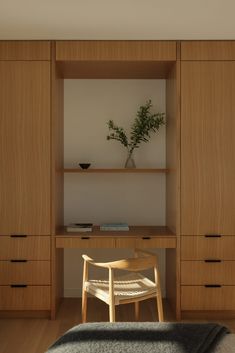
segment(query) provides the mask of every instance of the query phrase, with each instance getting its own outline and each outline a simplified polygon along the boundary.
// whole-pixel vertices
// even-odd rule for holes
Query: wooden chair
[[[139,249],[135,249],[135,258],[129,258],[111,262],[101,263],[96,262],[86,255],[82,255],[84,260],[83,277],[82,304],[82,323],[86,322],[87,312],[87,293],[91,294],[103,301],[109,305],[109,316],[110,322],[115,322],[115,305],[125,304],[135,302],[135,316],[137,321],[139,317],[139,302],[156,296],[157,302],[157,308],[159,321],[163,322],[163,313],[161,289],[159,273],[156,255]],[[88,279],[88,264],[108,269],[109,273],[109,280],[94,280]],[[155,283],[136,271],[142,271],[151,268],[154,270]],[[116,269],[129,271],[130,272],[126,275],[114,278],[114,271]]]

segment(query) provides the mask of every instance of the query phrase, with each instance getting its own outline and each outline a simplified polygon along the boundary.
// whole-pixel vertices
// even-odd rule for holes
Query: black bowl
[[[88,169],[90,167],[91,163],[79,163],[79,166],[83,169]]]

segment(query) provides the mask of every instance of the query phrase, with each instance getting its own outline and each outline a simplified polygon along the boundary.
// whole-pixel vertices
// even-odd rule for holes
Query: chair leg
[[[87,319],[87,293],[85,285],[88,278],[88,263],[85,259],[84,261],[83,270],[83,275],[82,292],[82,323],[85,323]]]
[[[139,302],[135,302],[135,320],[138,321],[139,321]]]
[[[114,288],[114,276],[113,269],[111,268],[109,268],[109,316],[110,322],[115,322],[115,305]]]
[[[158,316],[159,322],[163,322],[164,320],[163,312],[162,299],[161,293],[157,293],[157,298],[156,296],[157,302],[157,306]]]
[[[86,290],[83,290],[82,293],[82,323],[85,323],[87,320],[87,294]]]
[[[114,303],[110,303],[109,306],[109,321],[111,322],[115,322],[115,307]]]
[[[159,322],[163,322],[164,320],[163,314],[162,297],[161,292],[160,277],[158,269],[157,260],[156,261],[156,266],[154,268],[154,274],[155,280],[157,291],[156,295],[157,305],[158,316]]]

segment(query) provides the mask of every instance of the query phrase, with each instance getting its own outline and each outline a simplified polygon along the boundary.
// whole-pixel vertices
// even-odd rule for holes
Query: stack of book
[[[70,224],[66,227],[68,233],[69,232],[91,232],[92,230],[92,228],[93,224],[91,223],[74,223]]]
[[[100,225],[100,230],[103,231],[129,231],[129,227],[128,224],[124,223],[107,223],[109,224],[104,224]]]

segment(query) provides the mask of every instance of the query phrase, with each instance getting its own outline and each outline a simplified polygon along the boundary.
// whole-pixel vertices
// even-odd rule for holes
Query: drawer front
[[[13,261],[0,261],[0,285],[22,284],[31,285],[50,285],[51,282],[50,277],[50,261],[27,261],[22,262]]]
[[[50,260],[50,236],[32,236],[22,237],[0,236],[0,260],[16,260],[14,259],[21,260]]]
[[[235,260],[235,236],[208,237],[202,236],[181,236],[181,260],[203,260],[210,259],[231,260]]]
[[[0,286],[0,310],[50,310],[50,286],[38,286],[18,287],[18,288],[7,286]]]
[[[158,237],[145,237],[141,238],[137,238],[136,241],[136,247],[139,248],[176,248],[176,238]]]
[[[115,248],[115,240],[112,238],[94,238],[87,236],[83,235],[85,236],[79,238],[77,237],[60,237],[62,238],[57,237],[56,240],[56,248]]]
[[[116,247],[119,248],[136,248],[134,247],[141,248],[175,248],[176,246],[176,239],[172,238],[158,237],[150,237],[134,238],[128,237],[130,238],[117,238],[116,241]]]
[[[203,286],[181,286],[181,310],[235,310],[235,286],[224,286],[216,288],[207,288]]]
[[[235,261],[208,262],[202,261],[181,261],[181,285],[201,285],[210,284],[231,285],[235,285]]]

